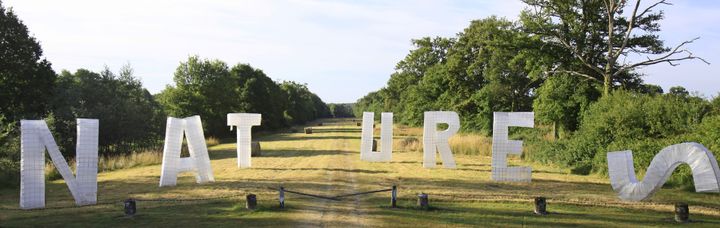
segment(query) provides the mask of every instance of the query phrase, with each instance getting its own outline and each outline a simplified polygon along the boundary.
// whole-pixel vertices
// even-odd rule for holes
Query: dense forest
[[[181,117],[201,115],[206,136],[223,137],[234,135],[226,125],[226,113],[241,112],[262,113],[262,125],[255,130],[274,130],[324,117],[331,117],[330,107],[303,84],[289,81],[281,82],[274,81],[260,70],[245,64],[237,64],[231,67],[219,60],[202,59],[196,56],[189,57],[187,61],[180,63],[174,74],[174,83],[158,94],[153,95],[145,89],[128,64],[116,73],[107,68],[100,72],[95,72],[85,69],[79,69],[74,72],[64,70],[58,74],[51,68],[51,63],[43,57],[42,48],[34,37],[30,36],[27,28],[12,10],[7,10],[0,3],[0,107],[0,186],[13,186],[19,182],[20,142],[20,119],[45,119],[65,157],[74,157],[76,118],[94,118],[100,121],[100,156],[110,156],[133,152],[133,148],[160,144],[165,132],[165,121],[168,116]]]
[[[644,83],[642,79],[653,75],[644,75],[637,69],[658,64],[679,64],[685,60],[708,63],[685,48],[695,39],[668,48],[658,34],[664,14],[660,7],[668,4],[655,4],[643,9],[623,1],[604,4],[600,1],[525,0],[526,8],[521,12],[518,22],[492,16],[474,21],[454,37],[423,37],[411,41],[414,47],[396,66],[386,86],[359,99],[354,106],[357,117],[364,111],[395,113],[396,122],[413,126],[422,125],[423,111],[444,110],[459,112],[463,131],[491,135],[493,112],[533,111],[540,126],[533,129],[517,129],[516,136],[526,141],[525,158],[572,168],[577,173],[607,173],[606,154],[611,151],[634,150],[635,166],[644,169],[659,150],[672,144],[689,141],[701,142],[712,151],[720,151],[720,98],[708,99],[698,94],[691,93],[682,87],[673,87],[666,92],[659,86]],[[669,183],[687,184],[692,181],[689,169],[682,167]],[[629,55],[642,55],[639,62],[618,61]]]

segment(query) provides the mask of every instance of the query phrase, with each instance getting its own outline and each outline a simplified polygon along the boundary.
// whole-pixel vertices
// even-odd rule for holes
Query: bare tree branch
[[[651,10],[652,9],[661,4],[666,5],[672,5],[672,3],[670,3],[665,0],[662,0],[657,2],[645,9],[642,13],[637,16],[639,18],[643,17],[646,13],[650,12]]]
[[[551,74],[564,73],[579,76],[592,80],[593,81],[600,82],[602,81],[598,79],[587,74],[575,71],[565,70],[552,70],[550,71],[545,71],[544,73],[547,75]]]
[[[629,38],[630,40],[630,35],[633,29],[634,24],[637,18],[636,19],[636,14],[638,10],[640,3],[641,0],[637,0],[626,32],[625,31],[625,36],[622,44],[615,54],[611,55],[609,55],[612,59],[610,60],[616,60],[623,51],[627,45]],[[613,61],[608,61],[611,62],[615,62]],[[611,32],[613,31],[608,31]]]
[[[660,57],[652,59],[648,57],[647,61],[643,61],[636,63],[624,66],[619,69],[612,75],[614,76],[631,69],[641,66],[645,66],[652,65],[665,62],[673,66],[678,66],[678,61],[695,59],[700,60],[705,63],[709,65],[710,63],[704,59],[700,57],[693,55],[693,53],[686,49],[680,49],[686,45],[692,43],[701,37],[697,37],[693,39],[683,42],[674,48],[666,54]],[[681,54],[686,53],[687,55],[683,57],[672,57],[677,54]]]

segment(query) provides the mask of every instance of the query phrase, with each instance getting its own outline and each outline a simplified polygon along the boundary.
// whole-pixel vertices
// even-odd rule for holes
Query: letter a
[[[444,168],[455,168],[456,166],[449,144],[449,138],[455,134],[456,134],[460,126],[459,117],[457,112],[441,111],[424,112],[423,152],[424,152],[423,166],[426,168],[433,168],[436,164],[436,151],[440,153]],[[437,131],[437,124],[444,123],[448,124],[448,129],[441,131]]]
[[[507,162],[507,155],[510,154],[520,155],[522,152],[522,141],[518,140],[508,140],[509,126],[528,127],[532,128],[534,125],[534,112],[494,112],[493,129],[492,156],[492,179],[496,181],[506,181],[531,182],[531,167],[508,167]]]
[[[177,181],[177,175],[181,172],[191,171],[196,173],[196,182],[201,183],[212,182],[214,179],[204,135],[200,116],[197,115],[183,119],[168,117],[166,127],[166,133],[164,145],[162,168],[160,182],[160,186],[175,186]],[[183,139],[183,135],[186,135],[190,157],[185,158],[181,158],[181,151]]]
[[[383,112],[381,115],[381,148],[380,152],[376,152],[372,151],[373,138],[374,130],[373,131],[374,116],[374,112],[363,112],[363,116],[360,154],[361,152],[361,160],[373,162],[384,162],[391,161],[392,157],[393,129],[393,113]]]
[[[232,126],[237,126],[237,139],[236,143],[238,160],[238,168],[246,168],[251,167],[251,126],[259,126],[261,123],[261,114],[249,113],[228,113],[227,116],[227,124],[232,131]]]
[[[77,143],[76,148],[77,176],[73,176],[68,164],[62,155],[49,129],[44,120],[21,120],[21,180],[20,207],[24,209],[45,208],[45,179],[44,175],[45,159],[44,152],[46,148],[54,165],[58,170],[68,186],[77,206],[96,204],[97,198],[97,176],[98,154],[98,133],[99,121],[95,119],[77,119]]]

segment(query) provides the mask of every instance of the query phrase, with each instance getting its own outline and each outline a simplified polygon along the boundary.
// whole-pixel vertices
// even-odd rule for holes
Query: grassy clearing
[[[490,156],[456,153],[457,169],[423,169],[421,151],[396,146],[391,163],[367,163],[359,160],[359,147],[360,127],[326,119],[322,127],[314,126],[313,134],[295,133],[272,134],[260,137],[264,157],[253,157],[251,169],[237,169],[234,143],[225,143],[210,147],[212,164],[216,181],[208,184],[195,184],[193,174],[181,174],[175,187],[158,188],[160,165],[142,166],[99,173],[99,202],[119,202],[127,198],[152,199],[160,198],[183,199],[237,195],[241,197],[208,201],[186,202],[138,202],[138,216],[124,219],[120,204],[53,210],[31,211],[1,211],[0,226],[54,226],[62,223],[77,226],[176,226],[180,227],[215,226],[278,226],[285,227],[308,226],[374,226],[397,227],[482,226],[518,227],[527,226],[593,226],[597,227],[676,226],[671,220],[673,215],[672,202],[683,201],[690,203],[692,226],[716,227],[720,225],[720,210],[720,195],[695,193],[674,189],[661,189],[649,202],[635,203],[620,201],[611,189],[606,177],[569,174],[569,170],[512,160],[512,165],[529,165],[533,167],[533,183],[494,182],[490,180]],[[319,200],[291,194],[286,195],[286,210],[277,207],[277,193],[271,189],[282,185],[289,189],[314,194],[331,195],[386,188],[393,184],[399,185],[399,209],[389,208],[389,193],[350,197],[341,201]],[[47,207],[73,206],[73,200],[62,180],[47,182]],[[532,199],[535,195],[548,197],[549,216],[536,216],[532,214]],[[0,205],[4,208],[17,208],[19,190],[1,190]],[[416,195],[421,192],[429,193],[433,209],[425,211],[415,207]],[[258,194],[260,209],[255,211],[244,210],[244,196],[248,193]],[[407,129],[401,134],[396,133],[396,144],[404,138],[419,137],[422,129]],[[412,142],[408,147],[418,147]]]

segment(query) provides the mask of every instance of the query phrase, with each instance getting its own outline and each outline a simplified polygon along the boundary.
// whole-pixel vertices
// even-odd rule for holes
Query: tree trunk
[[[604,87],[603,96],[608,96],[610,91],[611,83],[611,77],[610,73],[606,71],[605,75],[604,76]]]
[[[553,124],[553,134],[554,140],[560,139],[559,138],[559,121],[555,121]]]

